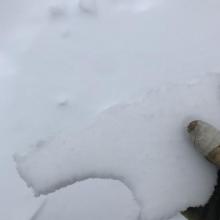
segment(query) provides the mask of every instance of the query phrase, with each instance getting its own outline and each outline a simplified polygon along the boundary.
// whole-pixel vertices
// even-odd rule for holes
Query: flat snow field
[[[185,219],[179,213],[190,206],[198,206],[206,203],[213,191],[216,180],[216,168],[210,164],[193,148],[186,131],[186,126],[191,120],[200,119],[207,121],[220,128],[220,98],[219,94],[220,52],[220,2],[216,0],[93,0],[2,0],[0,4],[0,133],[1,146],[0,155],[0,205],[0,219],[9,220],[165,220],[181,220]]]

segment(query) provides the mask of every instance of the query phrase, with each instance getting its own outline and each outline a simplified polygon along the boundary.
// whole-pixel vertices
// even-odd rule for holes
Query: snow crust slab
[[[200,156],[192,146],[186,133],[185,128],[189,121],[195,119],[203,119],[215,124],[219,110],[218,89],[217,85],[218,77],[208,77],[204,76],[191,82],[179,84],[166,85],[160,88],[148,91],[144,98],[134,103],[117,105],[106,110],[97,118],[93,124],[78,135],[71,137],[57,137],[33,148],[29,153],[15,156],[18,171],[29,187],[33,188],[36,195],[51,193],[61,188],[89,178],[97,178],[119,180],[131,190],[134,198],[141,209],[140,214],[140,220],[168,218],[191,206],[196,206],[204,204],[212,193],[216,180],[216,169]]]

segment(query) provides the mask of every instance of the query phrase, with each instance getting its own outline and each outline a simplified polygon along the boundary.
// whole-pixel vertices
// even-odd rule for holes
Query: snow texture
[[[123,12],[136,13],[143,12],[147,10],[153,6],[158,0],[153,2],[154,1],[148,0],[149,1],[143,0],[80,0],[79,3],[79,7],[81,10],[83,12],[91,14],[101,14]]]
[[[2,0],[0,4],[0,127],[0,194],[0,216],[4,216],[4,220],[30,220],[31,216],[40,216],[41,211],[47,212],[47,207],[52,207],[53,197],[44,202],[51,194],[36,199],[17,174],[12,157],[13,153],[34,144],[38,148],[50,155],[52,168],[57,156],[51,152],[49,145],[59,153],[62,146],[64,151],[59,158],[65,157],[69,148],[75,148],[81,139],[76,134],[87,127],[103,111],[121,103],[133,103],[146,93],[145,104],[147,99],[150,107],[141,107],[142,101],[137,102],[140,109],[145,109],[149,119],[146,138],[150,135],[148,149],[143,155],[151,155],[157,145],[157,150],[149,158],[153,157],[146,172],[141,179],[149,177],[158,170],[159,175],[155,175],[148,185],[153,189],[149,196],[156,192],[156,186],[165,182],[165,188],[172,173],[161,175],[162,170],[167,170],[170,159],[162,162],[164,150],[157,161],[155,154],[162,148],[161,144],[170,149],[176,146],[187,147],[194,152],[188,159],[189,153],[181,155],[179,171],[177,178],[172,175],[170,190],[173,185],[173,192],[167,197],[168,205],[158,208],[158,217],[166,209],[165,215],[172,216],[181,208],[201,203],[208,199],[215,177],[214,169],[203,160],[189,145],[187,133],[184,138],[184,127],[190,120],[198,118],[210,122],[220,129],[219,116],[218,80],[213,78],[211,73],[220,73],[220,28],[220,0],[203,1],[199,0],[45,0]],[[191,175],[202,176],[199,190],[206,189],[197,197],[198,191],[189,196],[188,201],[185,196],[175,205],[171,205],[182,193],[178,191],[184,181],[188,187]],[[51,190],[57,189],[68,174],[69,170],[56,180],[50,177],[47,187]],[[62,197],[60,204],[56,209],[57,216],[65,220],[63,210],[66,198]],[[117,191],[110,180],[105,180],[105,184],[110,184],[105,198],[115,199],[108,195]],[[30,169],[33,170],[33,165],[24,154],[16,157],[23,165],[30,163]],[[57,199],[62,190],[71,191],[75,186],[78,190],[82,189],[74,184],[56,192]],[[193,167],[186,171],[182,161],[196,160],[190,163]],[[94,205],[94,212],[98,213],[95,207],[100,203],[99,199],[89,198]],[[128,193],[121,198],[120,205],[127,204]],[[45,173],[49,172],[48,162],[44,155]],[[52,136],[58,137],[61,133],[62,138],[49,142]],[[110,113],[103,113],[107,124]],[[69,181],[62,184],[73,184],[72,175]],[[156,136],[151,136],[148,131],[149,127]],[[158,163],[165,164],[164,168],[159,169]],[[153,181],[160,179],[161,183],[156,183],[154,188]],[[187,192],[194,189],[196,185],[190,187]],[[167,123],[165,123],[164,114],[167,114]],[[39,161],[38,154],[36,149],[36,161]],[[78,195],[83,195],[83,191],[77,191]],[[132,159],[131,166],[137,167]],[[176,160],[174,169],[179,166]],[[68,198],[69,203],[76,200]],[[172,138],[168,147],[168,138]],[[63,142],[69,142],[68,148]],[[198,175],[192,172],[199,170]],[[113,112],[112,117],[118,118]],[[42,169],[42,179],[45,177]],[[124,213],[118,213],[119,218]],[[132,115],[137,113],[130,110]],[[88,186],[88,193],[92,187]],[[204,177],[208,178],[202,183]],[[149,216],[155,211],[151,210]],[[85,210],[90,209],[85,205]],[[134,190],[130,188],[132,195]],[[124,188],[117,184],[120,189]],[[138,145],[137,150],[141,150]],[[36,173],[36,177],[41,175]]]
[[[91,179],[74,185],[56,192],[48,197],[41,209],[31,220],[49,220],[47,219],[64,220],[80,219],[87,220],[110,220],[114,219],[123,220],[134,220],[138,218],[139,212],[139,208],[137,204],[134,200],[130,190],[118,181],[93,180]]]
[[[211,79],[203,77],[194,84],[186,84],[166,86],[148,92],[144,98],[134,103],[117,105],[103,112],[90,127],[81,132],[78,136],[67,138],[57,138],[33,149],[29,154],[16,157],[18,171],[29,187],[33,188],[36,195],[47,194],[76,182],[91,178],[99,178],[119,180],[125,184],[131,191],[136,201],[141,208],[140,219],[159,219],[163,217],[169,218],[190,206],[196,206],[204,204],[211,194],[216,181],[215,168],[203,159],[192,147],[185,133],[185,127],[191,118],[205,118],[210,119],[219,111],[218,87],[214,86],[216,78]],[[204,103],[212,108],[204,109]]]
[[[186,218],[180,214],[179,214],[174,217],[169,220],[186,220]]]

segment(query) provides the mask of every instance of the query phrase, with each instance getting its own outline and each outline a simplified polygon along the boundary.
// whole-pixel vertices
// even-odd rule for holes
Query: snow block
[[[43,143],[43,145],[35,148],[25,155],[15,157],[19,174],[34,191],[36,195],[47,194],[76,182],[91,178],[101,178],[118,180],[122,182],[131,190],[136,201],[141,209],[141,220],[167,219],[190,206],[198,206],[206,203],[213,191],[216,180],[216,168],[208,162],[193,148],[186,131],[187,124],[194,118],[212,122],[217,120],[219,116],[219,102],[217,88],[217,81],[215,77],[203,77],[192,84],[188,83],[169,85],[147,92],[145,97],[135,103],[117,105],[108,109],[100,115],[93,124],[78,135],[73,137],[58,137],[51,141]]]

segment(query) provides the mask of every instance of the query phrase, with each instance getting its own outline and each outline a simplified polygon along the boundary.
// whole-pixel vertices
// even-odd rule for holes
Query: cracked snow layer
[[[216,77],[204,77],[199,79],[193,84],[189,83],[166,85],[158,89],[148,91],[143,99],[135,103],[114,106],[101,114],[92,125],[77,136],[71,137],[58,137],[51,141],[45,142],[42,147],[37,147],[27,154],[22,156],[16,155],[17,168],[21,176],[37,195],[50,193],[63,187],[88,178],[97,178],[118,179],[131,189],[134,196],[141,208],[140,219],[167,219],[190,206],[196,206],[204,204],[212,193],[216,178],[216,169],[200,156],[191,145],[184,128],[191,119],[203,119],[210,122],[217,122],[219,115],[218,81]]]

